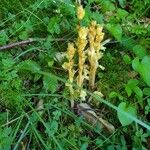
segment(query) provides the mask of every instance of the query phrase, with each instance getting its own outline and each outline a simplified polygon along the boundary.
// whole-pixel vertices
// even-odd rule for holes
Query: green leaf
[[[0,45],[2,45],[6,44],[7,40],[8,42],[8,37],[5,31],[0,31]]]
[[[135,107],[130,105],[128,107],[127,104],[124,102],[123,102],[119,104],[118,108],[122,110],[122,111],[126,111],[124,112],[128,113],[133,116],[136,116],[136,108]],[[117,113],[119,120],[122,125],[122,126],[126,126],[131,124],[133,121],[133,119],[132,121],[129,117],[128,119],[128,116],[124,114],[120,111],[117,112]]]
[[[132,65],[133,69],[139,73],[147,85],[150,86],[150,56],[145,56],[140,63],[139,58],[135,58],[132,63]]]
[[[126,85],[125,84],[125,89],[127,93],[128,97],[130,97],[132,93],[132,91],[130,87]]]
[[[140,45],[135,45],[133,48],[133,52],[135,53],[137,57],[142,58],[145,56],[147,55],[145,54],[147,54],[145,49]]]
[[[147,102],[150,107],[150,98],[149,99],[148,97]]]
[[[150,88],[144,88],[143,90],[143,94],[149,96],[150,96]]]
[[[121,40],[122,36],[122,29],[120,24],[108,24],[107,23],[106,28],[119,42]]]
[[[17,66],[19,70],[25,70],[29,71],[33,73],[38,73],[41,69],[39,65],[34,61],[30,60],[27,60],[22,62]]]
[[[28,38],[28,34],[27,31],[24,31],[19,34],[19,38],[22,40],[24,40]]]
[[[47,75],[44,75],[43,80],[44,89],[48,91],[49,89],[53,94],[57,89],[57,85],[58,85],[56,77],[51,74]]]
[[[143,97],[143,93],[141,89],[137,86],[139,82],[138,80],[134,79],[130,79],[126,85],[125,84],[125,89],[128,95],[128,97],[130,97],[133,91],[138,97],[142,98]]]
[[[137,56],[132,62],[132,67],[135,71],[139,72],[138,71],[140,67],[140,64],[139,59]]]
[[[131,64],[131,59],[127,54],[123,56],[123,59],[126,64]]]
[[[117,98],[118,96],[119,100],[123,100],[123,97],[118,93],[113,91],[109,94],[109,97],[110,99],[115,98]]]
[[[47,29],[49,32],[53,34],[54,33],[55,33],[59,34],[60,32],[60,25],[59,27],[60,18],[59,18],[55,16],[56,17],[52,17],[49,22]]]
[[[130,88],[134,88],[137,84],[138,86],[139,81],[135,79],[130,79],[128,82],[128,86],[130,86]]]
[[[143,93],[141,89],[140,88],[136,86],[136,87],[133,88],[133,90],[138,97],[142,98],[143,97]]]
[[[115,7],[113,3],[109,0],[102,0],[104,1],[100,2],[102,6],[102,9],[106,12],[110,11],[114,11],[115,9]]]
[[[109,96],[110,99],[115,98],[118,96],[117,92],[114,92],[114,91],[110,93]]]
[[[119,4],[122,8],[124,8],[126,4],[126,1],[124,0],[118,0]]]
[[[128,14],[128,12],[122,9],[118,9],[117,12],[117,17],[119,17],[119,18],[124,20],[125,18]]]
[[[90,17],[94,18],[92,19],[97,21],[98,24],[99,22],[99,24],[104,22],[103,19],[103,15],[98,12],[94,12],[90,15],[93,15]]]

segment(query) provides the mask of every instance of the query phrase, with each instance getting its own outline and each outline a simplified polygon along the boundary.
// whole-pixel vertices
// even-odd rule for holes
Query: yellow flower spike
[[[85,15],[85,11],[82,5],[81,5],[77,7],[77,17],[80,21],[81,20],[83,19]]]
[[[78,66],[79,68],[77,82],[78,86],[81,87],[84,79],[83,73],[84,65],[86,59],[85,50],[84,52],[85,47],[87,44],[87,38],[88,32],[88,28],[82,27],[78,27],[78,37],[77,42],[76,44],[79,57],[79,61]]]
[[[73,83],[74,76],[75,72],[74,67],[74,56],[76,49],[74,48],[74,44],[72,43],[68,43],[68,46],[66,56],[68,60],[68,62],[66,62],[62,65],[64,69],[66,69],[68,72],[68,82],[70,83],[66,83],[66,85],[69,89],[71,97],[71,107],[73,107],[74,103],[73,99],[74,91],[74,90],[71,83]]]
[[[89,48],[88,57],[90,65],[89,76],[89,84],[92,90],[93,88],[94,90],[95,81],[96,71],[99,65],[98,61],[102,56],[102,54],[104,53],[100,52],[101,46],[101,41],[103,40],[104,34],[103,32],[102,34],[102,29],[104,28],[100,25],[95,23],[97,22],[96,21],[92,21],[89,27],[89,33],[88,35],[90,47]]]

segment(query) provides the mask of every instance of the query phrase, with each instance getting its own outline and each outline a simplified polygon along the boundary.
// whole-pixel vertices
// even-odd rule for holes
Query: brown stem
[[[0,51],[3,50],[9,49],[13,48],[17,46],[21,46],[32,43],[33,42],[37,41],[37,39],[34,39],[30,38],[30,39],[18,42],[6,45],[0,47]]]
[[[37,42],[46,40],[46,38],[37,39],[31,38],[29,39],[18,42],[13,43],[6,45],[0,47],[0,51],[15,48],[13,47],[20,46],[21,47],[34,42]],[[57,39],[51,40],[54,41],[63,41],[68,39],[59,38]]]

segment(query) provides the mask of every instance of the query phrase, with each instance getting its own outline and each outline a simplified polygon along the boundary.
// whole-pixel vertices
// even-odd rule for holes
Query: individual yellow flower
[[[82,5],[80,5],[79,7],[78,5],[77,12],[77,17],[80,21],[81,20],[84,18],[85,14],[85,10],[84,10]]]

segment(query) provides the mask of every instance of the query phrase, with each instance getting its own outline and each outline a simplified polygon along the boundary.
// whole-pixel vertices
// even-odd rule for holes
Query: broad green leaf
[[[136,85],[133,89],[133,90],[138,97],[142,98],[143,97],[143,93],[141,89],[137,86]]]
[[[125,86],[125,90],[127,93],[128,97],[130,97],[132,93],[132,91],[130,87],[126,85]]]
[[[119,41],[121,40],[122,36],[122,28],[120,24],[107,24],[106,27],[109,32]]]
[[[58,83],[57,85],[57,81],[56,77],[51,74],[47,75],[44,75],[43,79],[43,83],[44,87],[48,92],[48,90],[52,92],[53,93],[56,91],[57,87]]]
[[[136,108],[135,107],[131,105],[127,106],[128,105],[124,102],[123,102],[119,104],[118,108],[122,110],[122,111],[126,111],[124,112],[128,113],[133,116],[136,116]],[[132,119],[131,121],[130,117],[129,119],[127,115],[125,115],[120,111],[117,112],[117,113],[119,120],[122,125],[122,126],[126,126],[131,124],[133,121]]]
[[[138,86],[139,81],[135,79],[131,79],[128,81],[128,85],[132,88],[134,88],[137,84]]]
[[[22,70],[26,70],[34,73],[38,73],[41,69],[39,65],[34,61],[30,60],[28,60],[21,62],[18,66],[17,65],[18,69]]]
[[[140,45],[135,45],[133,48],[133,52],[135,53],[137,57],[142,58],[145,56],[147,55],[145,54],[147,54],[145,49]]]
[[[139,73],[147,85],[150,86],[150,56],[145,56],[140,63],[139,58],[135,58],[132,63],[132,65],[133,69]]]
[[[150,86],[150,56],[145,56],[142,60],[141,65],[142,63],[142,67],[143,69],[141,71],[141,75],[146,83],[147,83],[148,86]]]
[[[150,96],[150,88],[144,88],[143,90],[143,94],[149,96]]]
[[[138,71],[140,67],[140,64],[139,59],[137,56],[132,62],[132,67],[135,71],[139,72]]]
[[[133,91],[138,97],[142,98],[143,97],[143,93],[141,89],[137,86],[139,82],[138,80],[134,79],[130,79],[126,85],[125,84],[125,89],[128,95],[128,97],[130,97]]]

